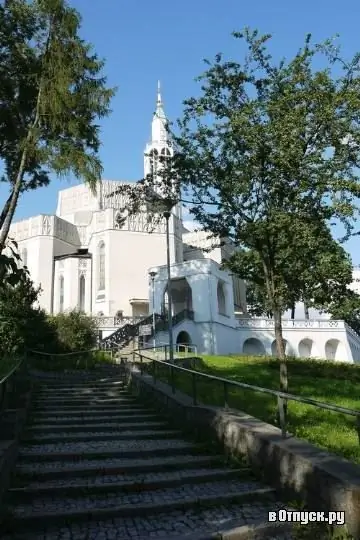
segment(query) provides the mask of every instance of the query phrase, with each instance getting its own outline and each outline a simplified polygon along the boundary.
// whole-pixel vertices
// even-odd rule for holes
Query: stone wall
[[[174,394],[169,386],[158,381],[155,383],[150,375],[141,375],[138,371],[128,369],[128,388],[142,400],[149,403],[170,416],[173,424],[195,435],[220,444],[226,453],[245,458],[254,471],[289,500],[300,499],[310,510],[335,511],[346,510],[346,523],[350,531],[356,538],[360,538],[360,467],[341,458],[321,450],[310,444],[289,435],[286,439],[282,438],[280,430],[242,412],[207,406],[194,406],[190,397],[178,391]]]

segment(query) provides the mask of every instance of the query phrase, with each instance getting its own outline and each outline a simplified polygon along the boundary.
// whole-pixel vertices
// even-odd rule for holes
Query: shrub
[[[50,318],[50,323],[56,333],[58,344],[58,350],[49,351],[54,353],[59,352],[69,352],[90,350],[96,346],[97,338],[97,327],[95,319],[77,310],[73,310],[68,312],[58,314]]]
[[[18,282],[14,286],[8,283],[0,288],[0,355],[3,357],[21,354],[26,349],[43,349],[45,343],[50,347],[56,344],[56,335],[53,329],[49,323],[45,312],[39,308],[34,306],[41,292],[41,288],[35,288],[31,280],[25,271]]]

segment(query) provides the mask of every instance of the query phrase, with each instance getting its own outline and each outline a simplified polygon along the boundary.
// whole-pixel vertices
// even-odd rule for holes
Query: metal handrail
[[[6,407],[8,402],[8,388],[10,385],[10,393],[14,391],[14,387],[12,379],[16,377],[16,374],[20,368],[24,365],[26,356],[26,352],[24,355],[17,363],[0,381],[0,413],[2,413]]]
[[[21,358],[17,364],[0,380],[0,386],[4,383],[14,374],[24,361],[24,358]]]
[[[356,418],[356,426],[360,443],[360,411],[334,405],[327,404],[310,398],[306,398],[285,392],[274,390],[232,380],[207,374],[164,361],[148,357],[143,354],[141,350],[136,350],[132,352],[140,357],[141,371],[142,374],[142,358],[145,358],[153,363],[153,371],[156,372],[155,365],[158,363],[170,367],[172,392],[176,394],[176,389],[174,379],[174,370],[184,372],[190,374],[193,380],[192,391],[193,404],[198,405],[196,393],[197,378],[201,378],[215,381],[223,384],[224,394],[224,402],[225,408],[228,408],[228,388],[231,386],[251,390],[265,394],[268,394],[277,397],[279,418],[281,431],[284,438],[286,437],[286,405],[287,401],[293,401],[314,406],[322,409],[345,414]]]

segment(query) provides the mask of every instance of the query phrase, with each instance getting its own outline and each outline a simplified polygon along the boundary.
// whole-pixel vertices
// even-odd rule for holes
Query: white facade
[[[18,241],[19,251],[35,285],[40,285],[42,289],[39,304],[50,314],[77,308],[97,316],[113,317],[120,315],[127,317],[139,317],[149,313],[148,287],[149,283],[149,268],[166,263],[166,224],[164,219],[160,224],[150,223],[145,212],[136,216],[127,217],[124,225],[117,219],[126,205],[126,196],[117,190],[124,182],[103,180],[95,194],[84,184],[59,191],[55,215],[40,215],[15,223],[11,227],[9,236]],[[144,177],[159,170],[161,163],[160,156],[173,156],[173,150],[168,135],[164,110],[159,88],[151,129],[151,140],[146,146],[144,154]],[[180,205],[173,209],[169,222],[170,238],[170,259],[172,264],[183,263],[185,246],[187,259],[196,257],[199,250],[189,246],[189,240],[198,247],[206,243],[202,233],[187,234],[182,221]],[[246,306],[244,286],[240,280],[235,280],[236,286],[235,296],[239,305]],[[221,253],[205,254],[201,254],[202,258],[216,256],[216,261],[221,262]],[[184,239],[188,236],[188,242],[184,245]]]
[[[262,318],[250,318],[244,313],[239,318],[234,315],[234,289],[231,276],[226,272],[220,270],[218,263],[212,260],[197,259],[171,266],[171,286],[173,301],[173,316],[185,309],[193,310],[193,320],[181,320],[173,329],[173,343],[195,345],[198,353],[211,354],[221,354],[276,355],[276,347],[273,320]],[[284,340],[287,354],[295,357],[314,358],[360,363],[360,338],[344,321],[330,320],[327,315],[322,318],[314,318],[306,320],[302,318],[293,320],[285,317],[282,322]],[[160,313],[161,303],[167,283],[166,266],[151,269],[157,273],[154,282],[154,289],[150,291],[149,298],[154,297],[155,312]],[[159,332],[156,337],[157,344],[168,343],[167,332]]]
[[[92,193],[86,185],[80,185],[59,191],[56,215],[40,215],[12,224],[9,236],[17,240],[23,264],[27,266],[34,284],[41,286],[40,305],[50,314],[76,308],[102,318],[103,338],[126,322],[143,317],[152,312],[166,313],[167,284],[165,219],[160,223],[149,223],[147,213],[127,217],[124,224],[118,219],[126,205],[126,196],[117,190],[124,182],[103,180],[96,193]],[[180,206],[174,208],[169,221],[170,243],[172,313],[175,317],[173,342],[195,344],[199,352],[214,354],[246,353],[251,354],[274,354],[273,321],[265,319],[248,319],[245,286],[243,281],[222,270],[221,263],[232,253],[231,245],[211,249],[211,242],[204,231],[190,232],[184,227],[181,210]],[[326,358],[354,362],[360,361],[360,338],[343,321],[330,321],[328,316],[310,312],[311,320],[283,320],[283,331],[288,353],[302,357]],[[162,99],[158,88],[157,104],[152,123],[151,138],[144,152],[144,175],[153,174],[161,167],[161,156],[171,157],[173,150],[168,135]],[[157,332],[156,343],[169,342],[166,332]],[[360,289],[360,269],[354,280],[354,288]],[[298,306],[295,319],[304,317],[302,307]],[[149,279],[149,271],[154,273],[153,280]]]

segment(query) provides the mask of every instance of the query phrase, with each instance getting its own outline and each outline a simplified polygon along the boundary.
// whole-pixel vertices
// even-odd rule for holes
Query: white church
[[[59,191],[55,215],[39,215],[12,224],[9,236],[17,241],[23,264],[27,267],[35,284],[43,287],[39,305],[51,314],[77,308],[97,317],[103,338],[109,339],[125,325],[134,324],[154,313],[166,313],[167,284],[165,220],[155,226],[149,223],[146,212],[127,217],[125,223],[118,220],[126,201],[116,190],[123,182],[103,180],[95,195],[83,184]],[[188,230],[182,218],[182,209],[180,205],[173,208],[169,221],[170,241],[171,289],[174,343],[192,344],[199,353],[218,354],[275,354],[273,321],[269,319],[251,318],[247,315],[245,283],[221,268],[221,262],[232,253],[229,246],[208,250],[210,243],[205,232]],[[360,337],[342,321],[335,321],[315,313],[308,321],[301,318],[283,320],[284,337],[288,354],[303,357],[316,357],[351,362],[360,362]],[[166,118],[159,88],[151,129],[151,139],[144,151],[144,177],[155,171],[159,155],[171,156],[173,151],[166,127]],[[161,329],[155,333],[156,343],[168,343],[167,332]]]

